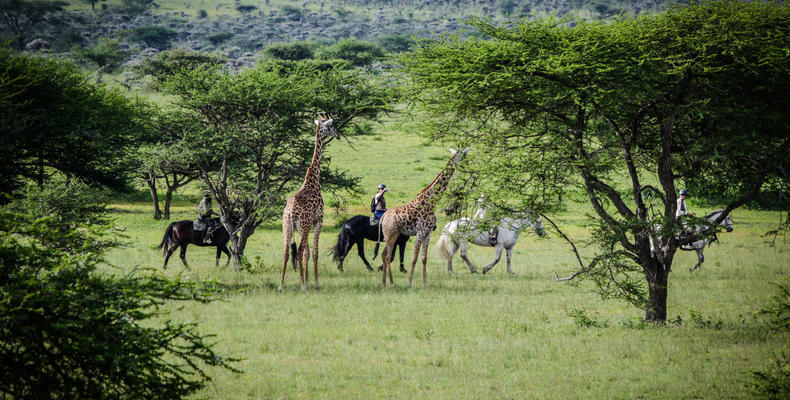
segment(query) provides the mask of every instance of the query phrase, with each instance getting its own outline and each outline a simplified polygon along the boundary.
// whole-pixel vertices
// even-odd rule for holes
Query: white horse
[[[494,247],[496,251],[496,256],[494,260],[483,268],[482,273],[485,274],[499,262],[503,249],[506,250],[507,273],[514,274],[511,268],[511,261],[512,251],[518,239],[520,231],[528,226],[541,237],[546,236],[541,217],[535,218],[503,218],[501,223],[496,232],[478,228],[478,219],[463,218],[449,222],[445,226],[437,244],[440,254],[447,262],[447,271],[453,272],[452,261],[454,254],[460,249],[461,257],[466,263],[471,273],[477,273],[476,268],[468,258],[467,253],[469,242],[479,246]]]
[[[696,251],[698,258],[697,264],[690,268],[690,272],[699,269],[704,260],[704,256],[703,251],[706,245],[718,240],[714,233],[713,237],[708,237],[694,241],[680,247],[681,250],[690,251]],[[718,224],[724,227],[727,232],[733,232],[733,223],[729,214]],[[711,222],[717,219],[724,210],[717,210],[705,216],[704,218]],[[660,245],[660,240],[655,239],[652,235],[650,237],[651,253],[654,254],[659,250],[655,245],[657,241]],[[693,227],[696,234],[701,234],[710,227],[703,225],[697,225]],[[658,225],[656,227],[656,231],[660,230],[662,226]]]

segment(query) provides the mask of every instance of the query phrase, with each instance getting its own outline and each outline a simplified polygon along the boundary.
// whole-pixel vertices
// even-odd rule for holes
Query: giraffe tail
[[[449,247],[449,235],[444,231],[437,242],[436,247],[439,251],[440,255],[445,261],[450,261],[451,257],[448,247]]]
[[[294,270],[298,269],[297,268],[297,247],[296,245],[293,241],[291,244],[291,259]]]

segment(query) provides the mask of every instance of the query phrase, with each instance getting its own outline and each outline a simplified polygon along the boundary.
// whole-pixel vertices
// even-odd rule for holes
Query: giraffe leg
[[[318,267],[319,239],[322,228],[322,222],[319,218],[314,228],[313,251],[313,258],[315,281],[315,289],[319,291]]]
[[[385,246],[382,255],[383,266],[382,273],[382,283],[383,287],[386,287],[386,282],[387,276],[389,276],[390,284],[394,287],[394,282],[392,276],[392,272],[391,265],[395,247],[395,241],[397,240],[398,232],[397,231],[388,234],[386,233],[384,234],[385,240]]]
[[[408,288],[411,288],[412,286],[413,275],[419,254],[420,249],[422,245],[423,239],[422,235],[418,234],[418,236],[416,236],[413,255],[410,273],[409,274],[408,284]]]
[[[282,291],[284,282],[285,274],[289,257],[289,252],[290,244],[293,238],[293,227],[292,218],[288,215],[283,215],[283,225],[284,247],[283,266],[280,285],[278,291]]]
[[[301,278],[301,290],[306,292],[307,288],[307,282],[309,274],[309,261],[310,255],[309,250],[309,227],[302,226],[300,230],[299,259],[299,266]]]
[[[427,287],[427,262],[428,248],[430,240],[430,233],[429,233],[424,240],[422,244],[422,253],[423,275],[424,287]]]

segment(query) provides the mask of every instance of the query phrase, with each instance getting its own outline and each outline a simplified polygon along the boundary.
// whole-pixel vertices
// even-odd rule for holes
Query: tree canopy
[[[145,130],[141,122],[146,106],[139,101],[129,99],[117,92],[93,83],[71,63],[13,53],[9,50],[0,50],[0,141],[5,155],[0,162],[1,192],[10,193],[28,178],[43,183],[50,172],[54,170],[89,183],[119,188],[124,187],[132,170],[126,157],[128,148],[135,143]]]
[[[679,6],[657,15],[626,17],[607,24],[548,19],[495,26],[479,19],[471,22],[487,39],[444,38],[402,58],[410,83],[408,90],[421,94],[417,100],[431,113],[434,139],[460,141],[479,147],[477,162],[467,164],[490,180],[482,190],[497,188],[488,198],[502,208],[527,208],[543,212],[561,206],[568,196],[584,196],[594,210],[595,238],[600,246],[595,256],[581,263],[576,276],[593,278],[604,295],[622,297],[645,308],[647,320],[665,321],[668,277],[675,251],[685,242],[676,238],[681,225],[675,218],[678,183],[695,184],[716,195],[729,212],[755,198],[768,180],[787,180],[790,120],[782,95],[790,89],[790,59],[786,55],[790,17],[787,6],[760,2],[722,1]],[[662,251],[651,253],[648,239],[660,223]]]

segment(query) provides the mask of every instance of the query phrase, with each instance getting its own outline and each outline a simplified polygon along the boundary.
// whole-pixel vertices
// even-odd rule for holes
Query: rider
[[[676,218],[682,222],[683,232],[682,236],[687,236],[692,234],[691,230],[686,223],[684,216],[693,217],[694,213],[689,212],[686,204],[686,200],[689,194],[686,189],[680,189],[679,193],[679,197],[677,200],[676,214]]]
[[[374,197],[371,202],[371,212],[373,212],[373,216],[371,218],[371,225],[377,224],[383,215],[386,211],[386,201],[384,195],[389,190],[384,183],[378,184],[378,193]]]
[[[210,235],[206,235],[209,229],[210,222],[209,219],[211,215],[215,214],[212,208],[212,200],[210,192],[206,191],[203,198],[200,202],[198,206],[198,217],[196,223],[202,224],[204,228],[202,229],[203,241],[205,243],[211,243]]]
[[[485,194],[482,194],[478,201],[478,208],[473,218],[481,221],[485,218],[487,207]],[[496,246],[497,242],[498,234],[498,228],[496,227],[486,233],[488,233],[488,241],[491,246]]]

